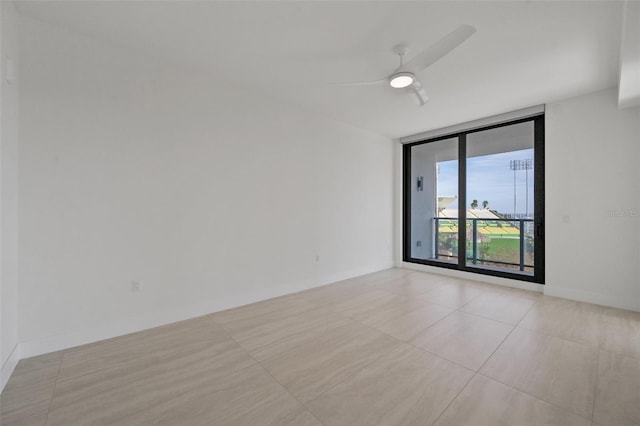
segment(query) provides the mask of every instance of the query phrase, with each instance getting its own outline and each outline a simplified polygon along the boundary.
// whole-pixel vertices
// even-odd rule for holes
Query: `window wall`
[[[488,127],[473,129],[404,145],[404,261],[543,283],[544,279],[544,142],[544,117],[541,115]]]

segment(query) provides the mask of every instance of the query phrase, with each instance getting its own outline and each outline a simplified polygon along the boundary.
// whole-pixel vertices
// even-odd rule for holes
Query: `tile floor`
[[[158,328],[20,361],[0,398],[0,425],[13,425],[261,425],[490,425],[558,425],[623,426],[640,425],[640,313],[617,310],[496,286],[419,272],[393,269]]]

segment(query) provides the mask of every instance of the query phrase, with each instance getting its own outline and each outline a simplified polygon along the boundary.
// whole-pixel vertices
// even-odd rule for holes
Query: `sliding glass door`
[[[541,115],[494,126],[466,131],[405,145],[404,151],[404,261],[544,283],[544,216],[544,117]]]

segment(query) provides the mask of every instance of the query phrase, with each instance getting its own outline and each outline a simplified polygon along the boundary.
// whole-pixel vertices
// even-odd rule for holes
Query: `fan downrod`
[[[405,44],[399,44],[395,46],[394,46],[392,50],[394,54],[398,55],[402,57],[403,57],[408,53],[409,49],[407,45]]]

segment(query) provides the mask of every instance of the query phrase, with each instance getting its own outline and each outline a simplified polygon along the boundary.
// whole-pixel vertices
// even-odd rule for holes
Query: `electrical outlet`
[[[132,281],[131,284],[131,292],[139,292],[140,290],[140,281]]]
[[[423,241],[419,240],[416,242],[416,246],[418,247],[422,247],[422,242]]]

